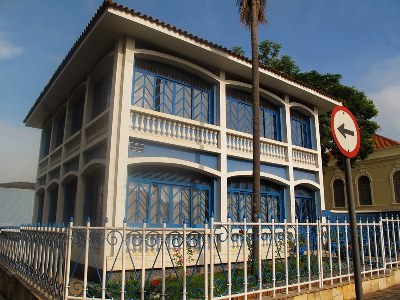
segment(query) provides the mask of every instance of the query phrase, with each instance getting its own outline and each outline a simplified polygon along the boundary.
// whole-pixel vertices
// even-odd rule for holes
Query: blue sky
[[[375,102],[380,112],[377,120],[381,126],[379,133],[393,139],[400,140],[400,51],[400,0],[270,0],[267,9],[268,25],[260,28],[259,37],[260,41],[266,38],[283,44],[282,53],[292,56],[303,71],[315,69],[321,72],[343,74],[343,84],[353,85],[367,93]],[[65,1],[43,0],[32,1],[16,0],[0,0],[0,138],[2,142],[0,149],[0,182],[19,180],[34,180],[35,176],[39,143],[39,130],[24,127],[22,122],[29,109],[61,61],[100,5],[103,0],[71,0]],[[167,22],[213,42],[229,48],[236,45],[242,46],[250,56],[250,36],[248,30],[239,24],[235,0],[120,0],[119,3]]]

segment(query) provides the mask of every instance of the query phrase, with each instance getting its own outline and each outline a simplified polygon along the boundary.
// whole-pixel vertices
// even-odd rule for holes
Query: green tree
[[[364,159],[375,150],[372,137],[380,126],[372,119],[377,116],[378,112],[372,100],[367,97],[364,92],[360,91],[353,86],[346,86],[341,83],[342,75],[338,74],[322,74],[314,70],[307,72],[301,72],[299,68],[291,57],[287,55],[279,55],[282,47],[281,44],[266,40],[261,43],[259,48],[260,52],[259,56],[260,62],[270,68],[290,76],[294,79],[339,99],[343,99],[343,105],[347,107],[355,116],[360,127],[361,145],[358,156],[351,160],[353,167],[357,159]],[[337,159],[337,165],[343,169],[343,158],[333,139],[330,128],[330,113],[326,114],[321,114],[319,118],[322,159],[325,166],[328,163],[330,155]]]
[[[236,54],[241,56],[245,56],[245,50],[240,46],[233,46],[231,49],[232,52]]]
[[[292,76],[297,75],[300,71],[300,69],[295,63],[291,56],[285,55],[280,55],[280,51],[282,47],[282,45],[278,43],[266,39],[260,43],[259,48],[259,62],[267,67],[279,72]]]
[[[343,105],[349,109],[353,113],[357,120],[360,130],[361,144],[358,156],[351,160],[353,167],[357,159],[363,160],[374,151],[373,136],[380,126],[372,119],[377,116],[378,112],[372,100],[367,97],[364,92],[357,90],[353,85],[352,87],[341,84],[340,81],[342,77],[340,74],[321,74],[314,70],[312,71],[297,74],[296,79],[321,91],[343,100]],[[339,167],[343,168],[343,158],[333,139],[330,128],[330,113],[319,115],[320,128],[321,148],[323,162],[325,166],[329,160],[329,153],[336,159]]]
[[[236,4],[238,8],[240,18],[240,22],[250,29],[251,33],[252,66],[252,87],[253,109],[253,191],[252,218],[253,222],[258,220],[261,205],[260,188],[260,118],[259,79],[258,39],[258,28],[259,24],[266,23],[266,15],[265,15],[267,0],[237,0]],[[260,251],[258,243],[253,243],[253,256],[256,262],[260,257]],[[253,227],[253,234],[256,234],[257,227]]]

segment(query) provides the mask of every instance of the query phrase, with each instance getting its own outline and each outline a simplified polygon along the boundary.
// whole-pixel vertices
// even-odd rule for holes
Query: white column
[[[325,211],[325,198],[324,191],[323,176],[322,161],[322,157],[320,141],[319,119],[318,116],[318,108],[314,106],[314,119],[315,137],[316,149],[318,153],[317,161],[318,165],[318,172],[319,194],[320,198],[319,201],[320,207],[316,207],[320,209],[320,214],[324,209]],[[318,204],[317,200],[315,204]]]
[[[218,118],[217,123],[220,127],[219,144],[221,151],[219,158],[219,170],[221,175],[218,181],[219,185],[219,202],[218,200],[219,216],[216,218],[225,223],[227,220],[228,209],[227,192],[227,158],[226,117],[226,95],[225,72],[221,70],[220,75],[221,82],[220,80],[218,95]]]
[[[133,63],[134,59],[134,40],[130,38],[118,40],[116,48],[116,53],[114,65],[114,79],[111,108],[108,147],[108,153],[106,169],[106,189],[107,193],[106,202],[106,215],[109,219],[110,225],[115,226],[122,226],[125,216],[127,169],[130,121],[130,100],[132,89]]]
[[[290,184],[289,189],[287,196],[286,202],[288,210],[286,213],[286,217],[288,222],[294,222],[295,218],[295,203],[294,180],[293,164],[292,149],[292,134],[291,130],[290,109],[289,96],[285,94],[285,115],[286,135],[286,139],[288,147],[288,156],[287,154],[288,160],[288,180]]]

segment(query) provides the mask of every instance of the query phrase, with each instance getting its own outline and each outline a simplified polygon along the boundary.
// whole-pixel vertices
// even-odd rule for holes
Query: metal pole
[[[345,173],[346,189],[348,204],[348,209],[350,224],[350,229],[351,235],[353,263],[354,277],[356,297],[357,300],[363,300],[363,294],[361,273],[359,248],[358,237],[357,224],[355,208],[353,193],[353,189],[351,171],[350,158],[345,157]]]

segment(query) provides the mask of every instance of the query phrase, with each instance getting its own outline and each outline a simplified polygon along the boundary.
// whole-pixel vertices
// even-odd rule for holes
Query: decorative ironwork
[[[312,149],[311,128],[311,120],[310,118],[295,110],[291,110],[291,124],[292,140],[292,144],[305,148]]]
[[[135,67],[133,88],[132,105],[186,118],[208,123],[213,124],[213,86],[205,82],[186,72],[161,64],[156,68],[151,68],[151,62],[141,60],[137,62]]]

